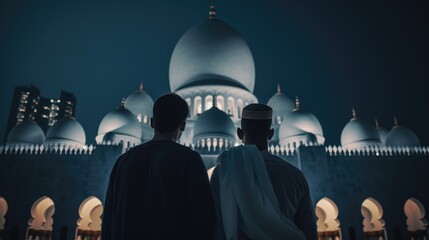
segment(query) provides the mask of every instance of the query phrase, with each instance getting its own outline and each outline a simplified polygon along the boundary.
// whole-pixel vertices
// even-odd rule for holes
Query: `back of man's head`
[[[243,110],[242,114],[241,127],[243,131],[243,134],[250,138],[255,139],[261,138],[266,140],[270,133],[272,117],[272,108],[264,104],[248,104]]]
[[[187,117],[189,113],[189,109],[187,103],[178,95],[174,93],[169,93],[171,94],[166,94],[160,97],[155,101],[153,109],[153,126],[156,131],[161,133],[172,132],[176,130],[185,122]]]

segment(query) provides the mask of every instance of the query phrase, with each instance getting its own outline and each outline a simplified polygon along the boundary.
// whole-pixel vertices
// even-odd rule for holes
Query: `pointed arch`
[[[4,239],[3,233],[4,227],[6,220],[5,221],[5,216],[8,210],[8,205],[6,201],[3,197],[0,196],[0,239]]]
[[[415,198],[409,198],[404,205],[404,212],[407,218],[406,222],[407,226],[408,233],[411,239],[429,239],[427,230],[428,222],[425,218],[425,209],[423,205],[420,201]]]
[[[197,116],[201,114],[202,112],[202,98],[200,96],[196,96],[194,99],[194,116]]]
[[[370,239],[374,238],[379,239],[386,239],[385,221],[383,219],[383,209],[381,205],[378,201],[373,198],[369,197],[362,202],[361,209],[361,213],[364,218],[362,224],[363,224],[364,238],[366,239]]]
[[[103,211],[103,207],[102,203],[98,198],[94,196],[90,196],[83,201],[80,205],[78,212],[79,214],[79,218],[77,222],[77,225],[75,239],[98,239],[101,234],[101,222],[102,224],[101,216]]]
[[[338,240],[342,239],[340,225],[338,218],[339,213],[337,205],[330,198],[324,197],[317,203],[315,211],[317,218],[317,228],[319,239],[333,239]]]
[[[28,226],[26,239],[33,238],[31,239],[36,239],[36,237],[40,239],[50,239],[52,234],[53,226],[52,228],[53,222],[53,216],[55,212],[55,205],[52,199],[46,196],[43,196],[35,201],[32,206],[31,211],[31,217],[28,222]]]

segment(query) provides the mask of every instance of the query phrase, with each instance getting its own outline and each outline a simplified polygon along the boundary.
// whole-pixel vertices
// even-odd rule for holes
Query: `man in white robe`
[[[239,146],[226,151],[219,156],[217,165],[213,172],[210,183],[214,198],[218,223],[216,230],[216,238],[229,240],[242,239],[266,240],[289,239],[293,240],[310,239],[317,239],[317,230],[312,202],[310,196],[308,184],[302,172],[291,164],[280,158],[271,154],[267,151],[268,147],[268,141],[272,136],[274,132],[271,128],[272,108],[262,104],[250,104],[243,109],[241,127],[237,131],[238,136],[243,142],[245,146]]]

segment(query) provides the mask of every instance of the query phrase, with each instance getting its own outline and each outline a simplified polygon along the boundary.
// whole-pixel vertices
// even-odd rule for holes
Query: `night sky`
[[[372,123],[377,116],[381,125],[387,129],[392,127],[395,113],[400,123],[415,132],[424,145],[429,145],[429,97],[427,83],[429,79],[429,1],[348,1],[332,0],[288,1],[272,0],[246,1],[218,0],[216,4],[217,16],[235,28],[246,40],[253,54],[256,66],[256,82],[254,94],[264,104],[275,93],[277,81],[281,84],[283,91],[293,99],[296,94],[300,97],[302,109],[312,112],[321,122],[327,144],[339,144],[341,131],[351,117],[351,107],[356,107],[358,116]],[[2,112],[0,119],[0,137],[4,136],[13,90],[16,85],[28,86],[32,84],[41,90],[42,96],[57,98],[61,90],[72,92],[78,99],[76,117],[86,131],[87,143],[94,143],[98,125],[106,113],[119,105],[122,96],[127,96],[136,90],[141,81],[154,100],[163,93],[169,92],[168,71],[171,53],[179,38],[191,27],[208,18],[209,1],[196,0],[128,1],[21,1],[5,0],[0,3],[0,105]]]

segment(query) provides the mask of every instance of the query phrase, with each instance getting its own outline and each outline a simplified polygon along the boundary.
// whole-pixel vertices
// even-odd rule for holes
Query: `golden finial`
[[[142,92],[143,92],[143,82],[141,82],[139,86],[139,91]]]
[[[121,105],[120,106],[121,108],[125,108],[125,103],[126,99],[124,95],[121,100]]]
[[[356,111],[354,107],[352,107],[352,119],[356,119],[357,117]]]
[[[209,14],[209,19],[216,19],[216,13],[214,0],[211,0]]]
[[[379,124],[377,116],[375,119],[375,124],[377,130],[379,128]]]
[[[277,83],[277,90],[276,94],[278,95],[281,94],[281,88],[279,83]]]
[[[300,102],[298,96],[296,96],[295,101],[295,110],[299,110],[300,106]]]
[[[395,127],[399,125],[396,115],[394,115],[394,125]]]

